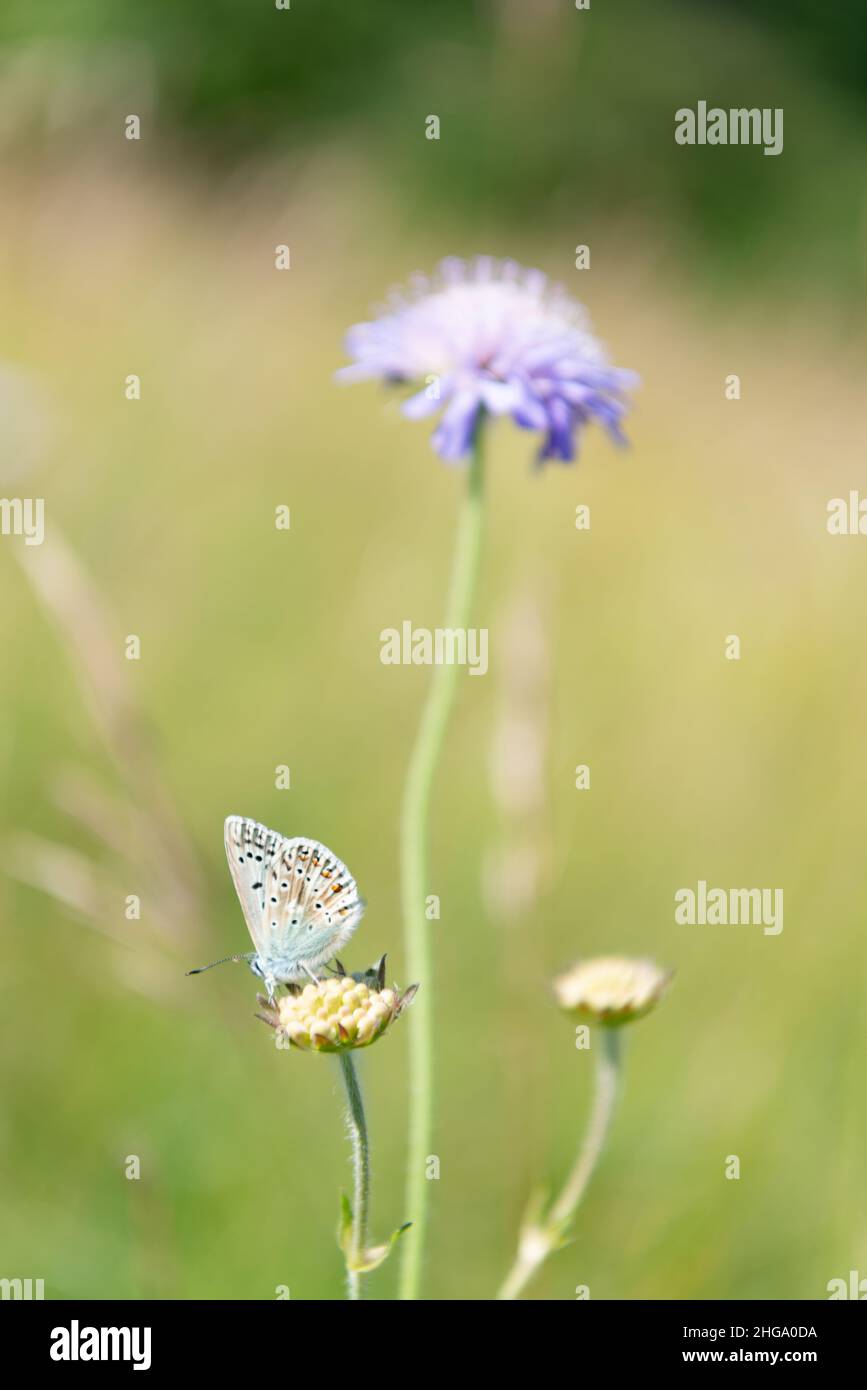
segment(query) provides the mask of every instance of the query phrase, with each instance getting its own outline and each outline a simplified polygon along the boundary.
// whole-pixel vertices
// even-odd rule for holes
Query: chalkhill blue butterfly
[[[308,979],[317,980],[315,971],[331,960],[352,935],[361,920],[365,905],[359,895],[356,882],[344,864],[323,844],[305,837],[288,838],[246,817],[232,816],[226,818],[224,840],[229,867],[255,951],[223,958],[248,961],[253,972],[263,980],[270,999],[279,984],[290,985]],[[187,973],[194,974],[213,967],[209,965]]]

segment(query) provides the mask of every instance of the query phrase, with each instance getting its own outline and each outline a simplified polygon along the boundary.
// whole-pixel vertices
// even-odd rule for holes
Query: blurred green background
[[[501,425],[491,434],[486,552],[475,621],[492,634],[489,676],[462,680],[434,807],[438,1061],[430,1298],[490,1298],[505,1273],[530,1187],[569,1165],[590,1097],[590,1061],[548,999],[550,975],[585,953],[646,953],[678,969],[670,998],[630,1032],[623,1106],[569,1248],[549,1263],[530,1296],[569,1300],[583,1283],[595,1298],[825,1298],[828,1280],[867,1270],[863,794],[867,542],[826,533],[826,501],[867,487],[863,393],[865,36],[857,5],[621,3],[577,13],[567,1],[341,5],[59,4],[39,13],[14,0],[0,18],[0,289],[0,485],[4,495],[46,498],[46,544],[0,539],[2,663],[0,1277],[45,1278],[46,1297],[274,1298],[340,1298],[336,1193],[350,1181],[336,1066],[327,1058],[279,1052],[253,1015],[256,981],[236,966],[188,981],[182,971],[248,945],[221,847],[223,816],[235,812],[326,841],[351,867],[370,906],[346,957],[358,969],[385,951],[402,986],[398,820],[403,775],[429,672],[379,664],[382,628],[440,623],[460,479],[376,387],[335,387],[343,334],[392,284],[448,255],[485,251],[540,266],[587,304],[615,362],[642,374],[626,455],[590,432],[578,467],[531,472],[532,438]],[[407,1040],[401,1025],[361,1059],[374,1145],[373,1231],[382,1237],[402,1220]],[[697,103],[785,108],[785,153],[675,146],[674,110]],[[675,926],[673,893],[697,882],[785,889],[785,929]],[[396,1260],[369,1279],[372,1296],[392,1297]],[[292,271],[274,271],[276,244],[291,245]],[[574,270],[575,244],[591,245],[591,270]],[[123,120],[141,115],[142,141],[124,140]],[[576,764],[591,764],[591,790],[574,790]],[[741,636],[741,662],[723,659],[727,634]],[[591,506],[591,531],[575,531],[577,504]],[[124,399],[128,374],[141,375],[142,400]],[[724,399],[727,374],[741,376],[742,399]],[[141,660],[124,660],[126,635],[141,637]],[[291,506],[291,531],[274,529],[277,505]],[[443,122],[440,142],[423,138],[429,113]],[[125,919],[127,895],[141,896],[141,921]],[[129,1154],[141,1156],[141,1181],[123,1176]],[[291,790],[275,790],[277,765],[291,767]],[[730,1154],[741,1157],[741,1181],[723,1176]]]

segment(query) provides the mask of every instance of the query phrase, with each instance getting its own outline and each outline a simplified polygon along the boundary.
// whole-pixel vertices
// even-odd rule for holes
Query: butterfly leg
[[[300,967],[313,983],[317,986],[319,986],[320,982],[316,975],[313,972],[305,963],[301,962]]]

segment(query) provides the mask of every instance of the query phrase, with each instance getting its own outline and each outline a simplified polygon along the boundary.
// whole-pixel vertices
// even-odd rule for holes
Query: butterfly
[[[305,837],[288,838],[246,817],[230,816],[225,820],[224,839],[229,867],[255,951],[228,957],[224,960],[247,960],[252,971],[263,980],[271,1000],[279,984],[291,985],[306,979],[318,982],[315,970],[326,965],[354,934],[365,908],[355,881],[344,864],[323,844]],[[194,974],[213,967],[208,966],[187,973]]]

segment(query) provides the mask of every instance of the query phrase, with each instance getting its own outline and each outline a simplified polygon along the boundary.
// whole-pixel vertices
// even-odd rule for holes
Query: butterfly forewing
[[[270,939],[269,918],[266,914],[266,882],[268,871],[278,857],[285,838],[261,824],[244,817],[232,816],[225,820],[224,841],[230,870],[246,923],[259,956],[267,956]]]

